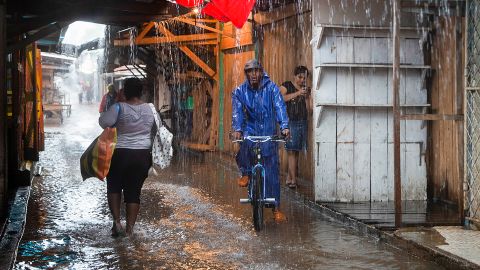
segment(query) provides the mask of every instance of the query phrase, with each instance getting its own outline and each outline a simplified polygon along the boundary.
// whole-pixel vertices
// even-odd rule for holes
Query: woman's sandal
[[[289,188],[294,189],[298,187],[299,186],[295,183],[289,183],[288,186]]]
[[[115,221],[114,223],[111,230],[111,236],[113,237],[124,236],[125,234],[125,232],[120,222],[116,223]]]

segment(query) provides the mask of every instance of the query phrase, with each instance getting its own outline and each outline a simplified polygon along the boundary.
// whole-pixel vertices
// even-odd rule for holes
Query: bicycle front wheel
[[[252,191],[252,199],[253,217],[254,227],[256,231],[260,231],[263,227],[263,207],[264,207],[262,198],[263,190],[263,180],[262,175],[260,170],[256,170],[254,174],[252,176],[252,182],[253,186]]]

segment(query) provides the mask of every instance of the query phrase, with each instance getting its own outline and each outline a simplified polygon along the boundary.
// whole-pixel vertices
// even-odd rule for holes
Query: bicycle
[[[266,198],[266,191],[265,186],[266,182],[265,177],[265,169],[262,163],[262,156],[260,144],[271,141],[276,142],[285,142],[284,138],[275,134],[274,136],[246,136],[242,139],[232,141],[235,142],[243,142],[245,139],[255,143],[253,149],[255,156],[255,161],[252,169],[252,173],[249,177],[248,192],[248,198],[240,199],[240,203],[245,204],[251,204],[253,212],[253,223],[256,231],[260,231],[263,227],[264,224],[263,219],[263,208],[270,208],[274,207],[276,202],[275,198]]]

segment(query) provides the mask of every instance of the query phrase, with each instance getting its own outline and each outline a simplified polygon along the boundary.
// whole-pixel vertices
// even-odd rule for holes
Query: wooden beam
[[[175,77],[181,79],[185,79],[189,78],[196,79],[207,79],[208,77],[203,74],[203,73],[195,71],[188,71],[183,73],[177,72],[175,72]]]
[[[145,26],[144,27],[140,33],[136,38],[136,41],[137,43],[144,38],[149,31],[154,27],[155,23],[154,22],[150,22]]]
[[[401,119],[404,120],[413,120],[432,121],[459,121],[464,119],[464,116],[460,114],[403,114],[405,115],[401,115]]]
[[[187,47],[185,46],[179,46],[180,50],[186,54],[189,58],[201,68],[210,76],[212,77],[214,76],[216,72],[212,69],[201,59],[192,51]]]
[[[172,34],[171,36],[159,37],[146,37],[135,43],[138,45],[148,45],[166,43],[173,43],[193,41],[215,40],[217,38],[217,34],[205,34],[185,35],[175,36]],[[130,39],[122,39],[120,40],[114,40],[114,46],[130,46]]]
[[[48,26],[44,28],[22,40],[17,43],[9,45],[6,50],[6,53],[11,53],[22,48],[23,48],[29,44],[38,40],[55,32],[59,31],[65,26],[69,24],[71,22],[61,22],[59,23],[55,23]]]
[[[188,24],[213,32],[221,34],[223,34],[222,31],[219,30],[215,28],[207,26],[203,24],[197,22],[196,20],[188,19],[180,17],[176,17],[172,19],[178,21]]]
[[[465,71],[465,58],[467,46],[470,46],[465,42],[466,34],[466,28],[463,20],[455,19],[458,31],[454,32],[456,36],[456,47],[454,50],[456,53],[456,58],[455,71],[457,81],[455,85],[455,114],[464,114],[465,101]],[[464,183],[465,177],[464,164],[465,160],[464,158],[465,154],[464,150],[465,144],[465,133],[464,122],[462,118],[462,121],[456,122],[457,134],[456,138],[457,158],[458,161],[457,166],[458,184],[457,182],[458,194],[457,206],[459,214],[459,218],[462,224],[465,224],[464,193]],[[467,18],[465,21],[469,21]]]
[[[252,35],[251,33],[245,33],[240,35],[239,40],[233,38],[227,37],[223,37],[221,42],[219,47],[223,50],[239,47],[251,45],[253,44]]]
[[[399,36],[400,28],[400,0],[393,0],[392,10],[393,8],[393,55],[393,79],[392,83],[393,89],[393,119],[394,123],[393,127],[394,143],[394,191],[395,213],[395,225],[397,228],[401,227],[402,221],[402,211],[401,168],[400,137],[400,101],[399,97],[400,81],[400,34]]]
[[[196,64],[205,71],[208,75],[212,77],[214,76],[216,72],[212,69],[201,59],[192,51],[186,46],[179,46],[179,49],[183,52]],[[163,24],[158,24],[158,30],[167,37],[169,38],[173,38],[175,37],[168,29],[167,30]],[[217,34],[210,34],[215,36],[216,39],[217,35]],[[203,34],[206,35],[211,35],[209,34]]]

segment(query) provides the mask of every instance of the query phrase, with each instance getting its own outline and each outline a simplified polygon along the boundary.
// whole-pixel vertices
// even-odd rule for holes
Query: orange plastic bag
[[[116,128],[105,128],[101,135],[96,138],[85,151],[82,155],[80,159],[81,174],[83,179],[84,180],[91,177],[95,177],[101,180],[104,180],[108,173],[110,168],[110,164],[117,141],[117,135]]]

